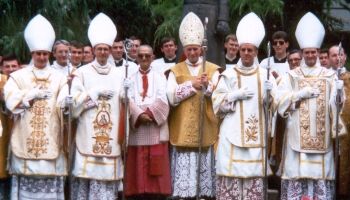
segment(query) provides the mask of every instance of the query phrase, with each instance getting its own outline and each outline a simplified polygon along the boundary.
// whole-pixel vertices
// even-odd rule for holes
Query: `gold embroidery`
[[[246,142],[249,142],[250,140],[255,141],[257,141],[258,137],[257,135],[258,133],[258,123],[259,121],[253,113],[245,122],[247,124],[247,128],[245,130]]]
[[[105,154],[109,155],[112,151],[112,147],[109,143],[109,141],[113,139],[111,138],[110,138],[109,134],[112,128],[113,123],[112,123],[110,118],[111,106],[107,101],[108,100],[100,96],[98,107],[98,111],[94,121],[93,122],[94,126],[93,127],[95,131],[95,137],[92,137],[96,140],[94,145],[93,146],[93,152],[97,154]]]
[[[33,129],[29,138],[26,139],[27,148],[27,152],[31,154],[34,154],[35,157],[39,157],[42,153],[43,154],[47,153],[47,146],[49,145],[49,141],[44,130],[48,126],[48,122],[46,116],[46,115],[50,115],[50,107],[48,107],[48,103],[46,99],[38,99],[34,101],[33,105],[29,110],[29,112],[31,112],[33,116],[31,120],[30,121],[31,126]],[[44,89],[48,89],[48,86],[50,82],[48,78],[44,79],[39,79],[35,77],[35,81],[37,85],[40,85],[40,88]]]
[[[325,127],[326,119],[326,79],[302,79],[298,81],[299,89],[306,87],[319,88],[320,94],[316,99],[316,134],[311,133],[310,120],[309,100],[301,101],[299,117],[300,117],[300,134],[301,148],[305,150],[326,150],[326,131]]]

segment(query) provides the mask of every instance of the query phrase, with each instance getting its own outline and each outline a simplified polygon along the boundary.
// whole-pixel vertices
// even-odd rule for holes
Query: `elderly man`
[[[153,61],[151,65],[153,70],[155,70],[163,74],[171,67],[175,65],[177,61],[176,56],[177,47],[175,38],[170,37],[166,37],[162,39],[160,44],[161,50],[162,54],[163,52],[163,57],[157,59]]]
[[[128,151],[126,165],[126,183],[124,187],[126,196],[132,196],[136,199],[145,200],[150,199],[156,199],[162,196],[164,197],[171,194],[171,189],[170,166],[168,150],[169,131],[167,119],[169,111],[168,101],[166,95],[166,81],[165,76],[152,70],[150,65],[153,59],[153,51],[151,47],[147,45],[142,45],[138,48],[137,55],[137,60],[139,64],[139,71],[130,77],[131,81],[135,84],[130,89],[130,115],[131,119]]]
[[[183,20],[180,26],[179,35],[182,44],[184,48],[184,52],[187,58],[184,62],[179,63],[170,69],[167,84],[167,95],[172,108],[169,119],[170,139],[172,147],[171,159],[173,192],[173,197],[184,198],[192,198],[196,196],[196,185],[199,184],[200,191],[199,196],[206,197],[215,197],[215,182],[214,159],[213,146],[217,139],[218,122],[212,110],[212,103],[210,97],[219,75],[218,66],[209,62],[205,62],[205,70],[203,73],[203,60],[201,56],[202,50],[201,46],[204,36],[204,28],[202,23],[198,17],[194,13],[190,12]],[[203,126],[199,127],[200,103],[202,89],[205,89],[205,108],[203,113],[204,117]],[[201,145],[199,142],[199,135],[200,127],[203,132],[203,140]],[[198,165],[197,160],[197,156],[201,156],[200,168],[197,172]],[[198,154],[198,148],[200,144],[203,148],[201,155]],[[200,182],[197,183],[196,174],[200,172]]]
[[[57,110],[57,103],[62,98],[58,94],[64,94],[66,83],[66,78],[60,73],[48,66],[49,57],[55,38],[55,33],[50,23],[42,15],[38,15],[30,21],[25,30],[24,35],[32,55],[33,63],[27,67],[10,74],[10,77],[5,86],[4,91],[7,108],[11,111],[14,116],[14,121],[10,143],[11,148],[10,169],[9,171],[12,176],[11,199],[64,199],[64,180],[63,176],[67,175],[66,162],[62,149],[62,139],[59,110]]]
[[[267,162],[265,151],[267,145],[264,135],[266,134],[263,121],[265,121],[264,114],[263,103],[268,94],[266,91],[270,90],[273,95],[275,92],[276,84],[273,76],[267,81],[267,71],[254,63],[254,59],[257,55],[259,46],[264,37],[265,33],[264,25],[258,16],[254,13],[250,13],[242,18],[237,27],[237,38],[240,46],[239,51],[241,59],[241,64],[235,65],[232,69],[227,69],[223,72],[217,87],[212,96],[214,111],[222,120],[216,157],[216,171],[217,177],[216,192],[216,199],[220,200],[231,199],[264,199],[263,187],[264,188],[263,179],[266,178],[264,162]],[[268,165],[267,173],[272,174]]]
[[[337,90],[342,90],[342,81],[336,81],[336,74],[332,71],[317,65],[318,53],[324,37],[325,31],[323,26],[316,16],[311,13],[306,13],[298,23],[295,35],[300,46],[305,63],[299,67],[293,70],[288,72],[288,76],[283,77],[278,87],[278,111],[287,121],[286,135],[280,169],[282,181],[281,195],[281,199],[333,199],[334,189],[335,169],[334,162],[333,139],[335,136],[336,101],[335,99]],[[339,127],[339,136],[345,133],[344,125],[341,123]]]
[[[119,107],[119,93],[122,86],[123,76],[117,68],[107,62],[117,30],[111,19],[103,13],[99,13],[91,22],[88,31],[88,36],[90,41],[93,46],[93,50],[96,57],[95,61],[77,69],[72,83],[73,111],[73,116],[78,118],[76,137],[75,141],[76,145],[75,156],[72,174],[75,178],[71,190],[71,199],[117,199],[118,191],[118,187],[123,177],[123,163],[120,155],[121,149],[118,143]]]
[[[57,70],[63,74],[67,76],[68,74],[68,66],[67,68],[68,62],[69,50],[70,44],[68,41],[64,40],[58,40],[54,43],[53,48],[53,56],[55,59],[55,60],[51,66],[52,67]]]

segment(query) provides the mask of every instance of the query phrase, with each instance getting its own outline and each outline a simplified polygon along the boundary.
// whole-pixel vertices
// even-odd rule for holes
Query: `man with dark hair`
[[[239,57],[238,52],[239,46],[237,38],[235,34],[230,34],[226,36],[224,46],[226,51],[225,58],[226,68],[232,68],[234,64],[237,64]]]
[[[325,49],[321,49],[319,55],[320,64],[321,66],[326,68],[329,69],[331,67],[329,63],[330,62],[329,60],[329,56],[328,49],[324,48]]]
[[[162,54],[163,52],[163,57],[155,60],[151,63],[152,69],[157,71],[163,74],[163,73],[171,67],[175,65],[177,61],[176,60],[176,55],[177,47],[175,38],[170,37],[166,37],[162,39],[160,44],[161,50]]]
[[[116,38],[113,43],[111,51],[111,54],[113,58],[113,62],[112,60],[111,64],[121,69],[122,70],[122,74],[125,75],[125,70],[126,60],[122,57],[124,57],[124,41],[119,38]],[[128,75],[131,75],[135,73],[138,69],[137,65],[133,62],[129,61],[128,64]]]
[[[89,44],[88,44],[84,46],[83,49],[83,59],[82,61],[83,65],[87,64],[93,61],[94,60],[94,56],[92,48],[93,47]]]
[[[287,60],[289,65],[290,70],[296,69],[295,68],[300,66],[301,61],[302,57],[301,52],[299,49],[295,49],[291,50],[288,54]]]
[[[11,54],[4,56],[1,62],[0,63],[1,70],[2,74],[6,75],[7,76],[11,73],[15,71],[16,71],[21,68],[20,65],[20,63],[16,55],[14,54]]]
[[[81,66],[82,66],[83,56],[83,48],[84,48],[83,44],[77,41],[71,41],[70,43],[70,47],[71,59],[70,57],[71,64],[73,67],[78,68]]]
[[[141,39],[135,36],[132,36],[129,38],[132,42],[132,46],[129,51],[126,59],[128,59],[128,61],[131,61],[136,63],[137,65],[136,57],[137,59],[137,50],[142,43]]]
[[[0,118],[1,122],[0,127],[1,127],[0,132],[0,199],[9,199],[10,184],[10,180],[9,175],[7,171],[7,160],[9,141],[12,121],[10,117],[10,113],[6,110],[5,105],[3,93],[3,87],[6,82],[8,77],[11,73],[20,69],[20,64],[15,54],[11,54],[4,56],[0,63],[2,74],[0,77],[0,105],[1,109],[0,114]]]
[[[272,46],[275,54],[269,58],[265,58],[260,64],[261,67],[266,68],[268,65],[268,59],[270,59],[270,63],[271,71],[274,77],[276,78],[285,74],[289,71],[289,66],[287,60],[287,50],[289,46],[289,39],[287,33],[283,31],[276,31],[272,36]]]

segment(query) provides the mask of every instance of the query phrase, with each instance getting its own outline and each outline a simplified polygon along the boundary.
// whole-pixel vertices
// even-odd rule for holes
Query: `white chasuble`
[[[287,123],[281,167],[282,178],[286,179],[293,178],[334,179],[334,161],[332,140],[335,136],[335,128],[336,106],[335,102],[336,92],[335,82],[336,76],[334,72],[318,66],[311,67],[303,66],[291,71],[284,77],[279,85],[278,101],[279,103],[278,111],[281,116],[287,118]],[[299,100],[297,96],[297,92],[306,87],[316,88],[320,93],[317,97],[313,98]],[[340,118],[340,125],[339,136],[345,134],[345,128]]]
[[[66,174],[65,169],[65,161],[61,149],[62,140],[60,121],[60,110],[57,102],[65,96],[66,89],[66,77],[48,66],[43,69],[38,69],[31,65],[11,74],[9,79],[4,88],[5,99],[7,108],[14,114],[14,121],[11,139],[11,152],[13,153],[11,161],[11,173],[16,174],[35,175],[61,175]],[[23,98],[35,87],[48,90],[53,93],[49,99],[35,99],[30,107],[18,106],[22,104]]]
[[[95,61],[78,69],[72,83],[73,107],[73,115],[78,118],[78,122],[76,136],[76,142],[77,146],[76,157],[73,171],[73,175],[82,178],[90,178],[100,180],[119,180],[122,176],[122,163],[120,157],[120,145],[118,144],[119,108],[119,94],[122,87],[123,76],[118,69],[109,64],[101,66]],[[113,92],[113,97],[108,99],[101,96],[101,92],[109,90]]]
[[[231,69],[226,69],[223,73],[215,90],[212,97],[213,101],[214,112],[223,119],[220,127],[220,131],[218,147],[216,155],[217,161],[217,175],[246,178],[249,177],[259,177],[264,176],[264,159],[265,161],[264,149],[266,145],[264,137],[264,112],[263,103],[264,93],[263,84],[267,77],[267,71],[256,65],[252,67],[240,67],[236,65]],[[231,93],[243,88],[246,88],[255,93],[251,99],[230,101],[228,97]],[[275,79],[270,74],[270,79],[273,84],[274,88],[271,92],[272,97],[274,95],[276,87]],[[268,166],[268,173],[270,173],[270,169]]]

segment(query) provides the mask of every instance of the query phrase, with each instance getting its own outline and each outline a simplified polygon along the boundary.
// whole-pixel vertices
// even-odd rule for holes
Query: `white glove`
[[[228,94],[227,98],[229,102],[233,102],[237,100],[246,100],[254,96],[254,92],[250,90],[249,91],[247,87],[245,87],[245,88],[237,90],[237,91],[232,92]]]
[[[73,104],[73,96],[72,95],[68,95],[67,97],[66,95],[65,102],[65,106],[67,107]]]
[[[339,90],[343,90],[344,86],[344,84],[343,80],[336,80],[336,89]]]
[[[263,88],[264,86],[264,91],[268,91],[267,90],[271,91],[273,87],[273,83],[271,81],[267,80],[264,82]]]
[[[298,97],[298,100],[310,98],[314,98],[318,97],[320,93],[318,89],[313,88],[309,87],[306,87],[304,88],[298,92],[296,93],[297,99]]]
[[[26,107],[30,107],[29,102],[30,101],[36,99],[47,99],[51,98],[52,94],[52,92],[48,90],[44,90],[40,89],[40,86],[36,86],[27,93],[24,97],[22,101],[22,102]]]
[[[101,90],[103,91],[99,92],[99,96],[101,96],[105,98],[110,99],[114,96],[114,91],[110,90]]]
[[[342,74],[346,72],[346,68],[345,67],[341,67],[337,69],[339,74]]]
[[[125,78],[123,82],[123,87],[129,89],[133,86],[133,81],[129,78]]]

